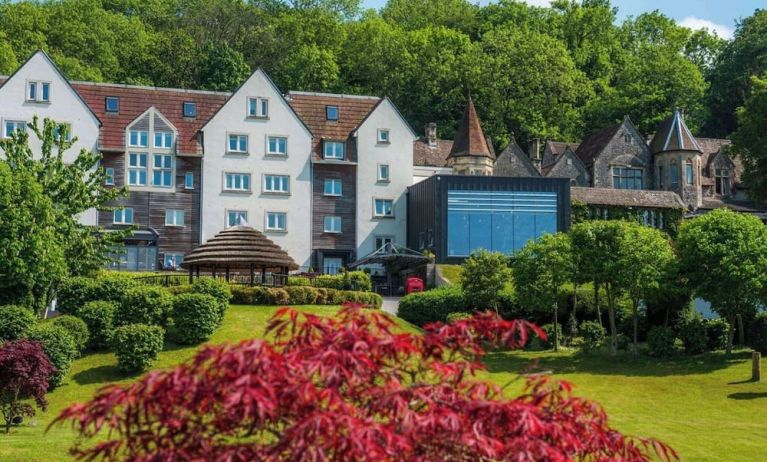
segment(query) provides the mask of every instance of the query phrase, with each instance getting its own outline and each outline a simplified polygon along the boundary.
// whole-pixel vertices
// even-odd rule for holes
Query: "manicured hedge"
[[[0,344],[4,341],[11,341],[23,338],[27,331],[36,324],[37,319],[34,313],[29,309],[25,307],[13,305],[0,306]]]
[[[109,347],[110,345],[114,330],[114,317],[117,310],[117,306],[116,302],[100,301],[87,302],[79,311],[78,317],[84,321],[87,326],[90,336],[89,347],[95,349],[103,349]]]
[[[210,295],[198,293],[177,295],[173,304],[173,319],[177,337],[180,343],[187,344],[198,344],[208,339],[220,324],[220,301]]]
[[[370,276],[366,273],[362,271],[352,271],[334,275],[320,275],[313,278],[313,284],[311,278],[300,276],[292,276],[288,278],[288,286],[312,286],[318,288],[326,288],[340,290],[367,291],[368,292],[372,290],[372,282]]]
[[[118,368],[123,371],[128,372],[140,372],[148,368],[163,348],[164,329],[158,326],[154,326],[142,324],[129,324],[115,329],[112,341],[112,346],[118,361]]]
[[[45,354],[56,369],[49,379],[49,391],[62,384],[64,378],[68,375],[72,363],[77,356],[78,352],[75,342],[70,334],[61,327],[50,324],[41,324],[32,328],[28,333],[27,338],[40,343]]]
[[[466,312],[468,304],[460,287],[451,285],[441,287],[423,292],[413,293],[400,299],[398,311],[398,316],[407,321],[418,326],[423,326],[434,321],[444,322],[448,322],[448,314],[459,312]]]
[[[110,274],[111,275],[98,278],[80,277],[74,277],[66,279],[61,285],[57,292],[57,310],[63,314],[68,314],[77,315],[78,310],[88,302],[100,300],[120,302],[126,292],[132,288],[138,286],[137,282],[129,277]]]
[[[216,311],[219,325],[223,320],[230,301],[232,296],[230,288],[227,282],[211,278],[203,278],[195,281],[194,282],[191,287],[191,292],[197,294],[202,294],[212,296],[217,302],[216,307]]]
[[[78,353],[82,352],[88,344],[89,340],[89,331],[85,322],[80,318],[70,315],[62,315],[53,319],[52,324],[61,328],[68,332],[74,341]]]
[[[122,326],[130,324],[141,324],[165,326],[172,310],[173,297],[168,291],[161,287],[145,286],[137,286],[126,291],[116,312],[114,320],[116,326]]]
[[[257,305],[299,305],[306,304],[329,305],[338,305],[349,302],[361,304],[379,309],[383,301],[380,295],[372,292],[345,291],[330,289],[300,286],[289,286],[285,288],[276,288],[240,286],[232,286],[232,303],[236,304]]]

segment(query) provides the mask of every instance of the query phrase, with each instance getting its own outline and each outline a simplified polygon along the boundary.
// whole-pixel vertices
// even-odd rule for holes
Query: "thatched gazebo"
[[[260,272],[261,279],[260,283],[265,285],[267,270],[286,276],[290,270],[296,270],[300,267],[282,248],[271,241],[261,232],[251,227],[242,225],[232,227],[220,232],[186,256],[181,264],[182,268],[188,269],[190,283],[195,276],[199,278],[200,271],[211,272],[214,276],[218,273],[224,273],[226,280],[229,281],[231,271],[249,271],[251,285],[256,283],[255,278],[256,270]]]

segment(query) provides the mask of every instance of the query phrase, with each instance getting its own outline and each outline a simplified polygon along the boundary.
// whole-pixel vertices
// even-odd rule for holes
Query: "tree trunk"
[[[735,322],[736,321],[735,316],[731,316],[728,318],[729,324],[728,338],[727,340],[726,355],[730,355],[732,351],[733,341],[734,340]]]
[[[632,353],[634,357],[638,357],[638,300],[632,300],[633,325],[633,338]]]
[[[554,319],[554,351],[556,352],[558,351],[559,341],[558,314],[558,306],[556,302],[556,300],[553,306],[554,312],[553,321]]]
[[[741,348],[745,346],[745,334],[744,329],[743,318],[741,314],[737,314],[739,315],[736,315],[738,324],[738,331],[739,345]]]
[[[604,328],[601,316],[600,304],[599,295],[599,284],[595,283],[594,284],[594,297],[596,310],[598,321],[600,326]]]
[[[608,302],[608,311],[610,327],[611,345],[610,351],[612,356],[617,356],[617,329],[615,317],[615,303],[614,298],[615,296],[612,289],[609,283],[606,287]]]

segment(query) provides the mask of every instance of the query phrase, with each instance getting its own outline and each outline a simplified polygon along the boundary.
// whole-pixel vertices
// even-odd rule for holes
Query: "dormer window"
[[[131,130],[129,133],[129,146],[134,147],[148,147],[148,132],[146,131]]]
[[[323,157],[326,159],[340,160],[344,160],[345,156],[344,150],[345,146],[343,142],[337,141],[324,141],[323,146]]]
[[[120,103],[119,97],[105,97],[105,111],[108,113],[119,113]]]
[[[339,119],[339,110],[338,106],[330,105],[325,107],[326,115],[326,119],[329,121],[338,121]]]
[[[154,148],[171,149],[173,146],[173,133],[169,132],[154,132]]]
[[[27,100],[37,102],[50,102],[50,82],[32,81],[27,82]]]
[[[183,105],[183,116],[186,118],[195,118],[197,115],[197,108],[196,103],[192,102],[184,102]]]
[[[248,117],[255,118],[268,118],[269,103],[268,99],[259,97],[252,97],[248,99]]]
[[[715,169],[715,186],[716,194],[724,196],[728,196],[730,193],[730,174],[728,169]]]

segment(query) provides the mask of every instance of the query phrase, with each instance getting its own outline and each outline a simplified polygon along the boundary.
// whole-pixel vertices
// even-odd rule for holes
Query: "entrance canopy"
[[[376,264],[380,264],[385,266],[391,270],[395,270],[419,266],[429,263],[431,259],[425,255],[419,252],[391,242],[387,242],[383,246],[371,253],[348,265],[349,268],[354,268],[365,265]]]

